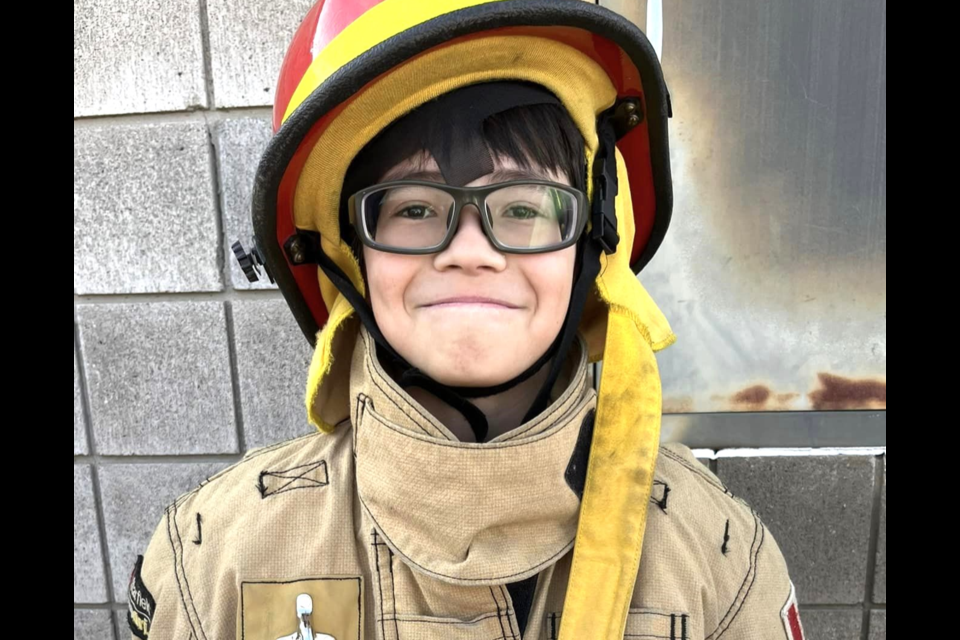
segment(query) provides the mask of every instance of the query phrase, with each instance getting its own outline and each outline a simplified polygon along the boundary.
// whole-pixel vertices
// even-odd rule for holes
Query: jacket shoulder
[[[128,623],[133,637],[155,640],[190,638],[205,640],[234,637],[239,586],[243,580],[276,577],[303,548],[304,536],[324,533],[316,522],[335,522],[339,513],[352,512],[349,484],[352,477],[352,451],[349,426],[330,434],[316,433],[247,452],[241,460],[206,479],[167,507],[146,549],[132,570],[128,599]]]
[[[787,638],[784,617],[795,594],[781,550],[770,531],[749,504],[733,494],[711,470],[697,459],[688,447],[678,444],[667,444],[660,447],[653,490],[648,508],[648,518],[633,607],[673,611],[687,618],[698,637],[735,639],[742,638]]]

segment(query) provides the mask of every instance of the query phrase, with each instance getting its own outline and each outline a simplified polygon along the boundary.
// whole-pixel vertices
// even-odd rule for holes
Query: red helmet
[[[561,50],[587,58],[606,76],[618,100],[636,123],[617,142],[629,179],[635,230],[629,250],[629,264],[636,274],[654,256],[670,224],[672,197],[667,128],[671,105],[657,56],[644,34],[632,23],[609,10],[578,0],[435,0],[416,2],[405,0],[319,0],[308,13],[296,33],[282,65],[273,112],[274,136],[262,159],[256,177],[253,210],[256,245],[253,257],[239,255],[249,276],[259,261],[281,290],[311,345],[327,320],[335,293],[310,260],[299,264],[290,241],[298,229],[322,230],[324,250],[336,253],[339,236],[338,212],[329,208],[308,214],[297,210],[296,191],[316,143],[325,144],[324,132],[337,121],[338,116],[386,77],[443,50],[493,38],[498,42],[552,41]],[[310,188],[339,193],[344,172],[355,154],[377,131],[369,129],[344,148],[321,150],[339,155],[339,167],[324,166],[324,176],[310,182]],[[451,84],[447,90],[470,83],[463,68],[468,61],[459,55],[452,66],[439,56],[424,84]],[[529,80],[533,71],[549,71],[549,64],[538,70],[489,60],[476,62],[476,78]],[[404,114],[434,93],[411,85],[408,97],[414,98],[397,113]],[[556,61],[555,80],[563,82],[561,56]],[[482,73],[498,65],[500,74]],[[328,216],[327,223],[312,218]],[[339,265],[343,258],[331,255]]]

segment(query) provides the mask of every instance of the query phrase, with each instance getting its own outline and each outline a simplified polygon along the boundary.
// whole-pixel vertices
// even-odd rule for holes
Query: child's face
[[[546,253],[521,255],[500,253],[488,240],[483,231],[479,212],[471,205],[462,210],[458,231],[445,251],[429,255],[406,255],[389,253],[363,247],[370,301],[378,325],[390,345],[407,361],[441,383],[453,386],[490,386],[502,383],[522,373],[546,352],[560,331],[569,306],[577,246]],[[537,169],[524,170],[512,159],[497,159],[493,172],[465,186],[480,186],[526,177],[570,184],[566,176]],[[383,181],[412,177],[441,182],[438,166],[433,159],[412,158],[395,166],[384,176]],[[507,177],[494,175],[507,170],[524,173]]]

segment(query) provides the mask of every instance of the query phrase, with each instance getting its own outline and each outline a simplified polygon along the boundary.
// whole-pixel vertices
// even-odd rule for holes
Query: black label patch
[[[148,639],[156,604],[155,599],[143,583],[141,572],[144,557],[139,555],[129,581],[128,592],[128,624],[133,634],[142,640]]]
[[[595,411],[591,410],[584,418],[575,446],[565,471],[565,481],[578,498],[582,501],[585,488],[585,484],[594,428]]]

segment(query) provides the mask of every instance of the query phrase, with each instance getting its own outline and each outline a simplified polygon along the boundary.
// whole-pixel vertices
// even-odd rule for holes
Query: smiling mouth
[[[443,299],[422,306],[426,308],[442,308],[466,306],[475,307],[486,307],[504,309],[517,309],[520,307],[501,300],[491,298],[472,296],[460,296]]]

